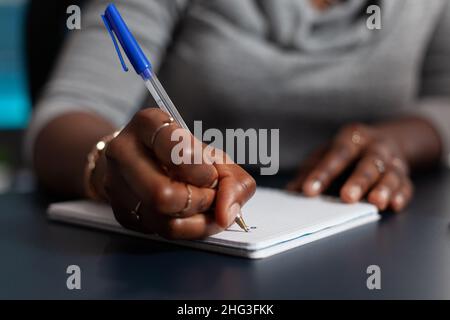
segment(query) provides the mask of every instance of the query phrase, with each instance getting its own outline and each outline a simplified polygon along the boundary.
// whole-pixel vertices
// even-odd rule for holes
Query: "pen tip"
[[[246,224],[243,218],[242,219],[242,215],[238,215],[236,218],[236,222],[240,227],[242,229],[246,232],[249,232],[250,229]]]

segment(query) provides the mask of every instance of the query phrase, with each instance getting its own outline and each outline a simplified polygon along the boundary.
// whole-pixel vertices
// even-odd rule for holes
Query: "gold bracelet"
[[[104,137],[99,141],[94,146],[87,156],[87,161],[84,172],[84,188],[86,197],[90,199],[98,201],[102,200],[102,198],[98,191],[96,190],[92,181],[93,174],[96,167],[98,159],[99,159],[106,148],[107,144],[115,138],[121,131],[117,131],[112,134],[108,135]]]

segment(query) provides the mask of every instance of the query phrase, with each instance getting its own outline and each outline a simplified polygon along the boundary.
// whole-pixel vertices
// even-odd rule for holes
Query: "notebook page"
[[[377,215],[375,207],[366,203],[350,204],[344,204],[333,198],[322,197],[314,198],[305,198],[299,195],[288,193],[284,191],[259,187],[254,196],[243,208],[243,214],[247,223],[252,229],[247,233],[240,229],[237,225],[233,225],[227,230],[201,241],[206,244],[237,248],[247,250],[258,250],[272,246],[307,235],[313,234],[319,231],[349,223],[353,224],[355,219],[363,219],[371,215]],[[54,219],[78,224],[89,225],[117,231],[122,228],[116,221],[111,210],[108,206],[87,201],[75,201],[50,205],[49,216]]]
[[[375,206],[366,203],[344,204],[335,198],[327,197],[306,198],[300,195],[277,189],[259,188],[254,196],[243,208],[243,215],[248,226],[252,228],[248,234],[236,225],[231,226],[228,230],[209,238],[208,242],[226,245],[226,244],[250,250],[255,250],[267,247],[305,235],[314,233],[324,229],[343,224],[362,217],[378,214]]]

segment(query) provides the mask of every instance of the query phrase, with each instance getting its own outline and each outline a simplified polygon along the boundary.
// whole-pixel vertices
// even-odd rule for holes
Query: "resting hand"
[[[363,199],[366,195],[369,202],[375,205],[381,210],[390,208],[396,211],[402,210],[409,202],[413,195],[413,186],[408,174],[409,168],[400,147],[394,138],[387,135],[377,128],[359,124],[354,124],[343,128],[327,148],[322,148],[310,156],[300,168],[298,176],[288,185],[288,189],[295,191],[301,191],[307,196],[315,196],[323,193],[337,177],[352,164],[356,162],[356,166],[352,174],[340,189],[340,196],[344,202],[352,203]]]

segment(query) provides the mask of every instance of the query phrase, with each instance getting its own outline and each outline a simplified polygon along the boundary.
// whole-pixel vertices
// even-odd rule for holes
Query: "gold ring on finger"
[[[157,136],[162,129],[171,125],[174,121],[174,120],[171,116],[170,118],[156,129],[153,134],[150,141],[151,145],[150,143],[152,149],[154,148],[154,144]]]

